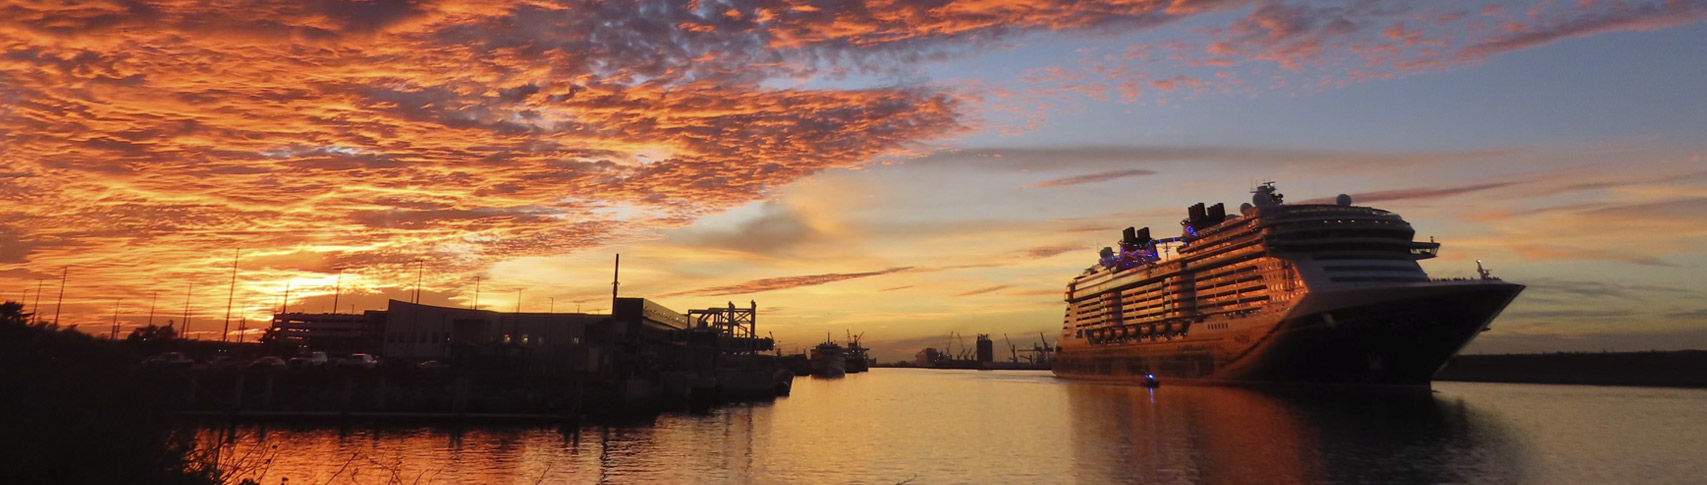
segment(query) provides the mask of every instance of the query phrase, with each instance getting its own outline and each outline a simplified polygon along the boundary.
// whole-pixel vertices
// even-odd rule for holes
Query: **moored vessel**
[[[1271,181],[1253,191],[1253,201],[1229,216],[1222,204],[1190,206],[1179,237],[1154,240],[1147,229],[1126,228],[1117,247],[1103,248],[1099,262],[1072,280],[1066,291],[1067,310],[1053,365],[1054,374],[1065,378],[1143,382],[1149,374],[1159,381],[1186,383],[1322,383],[1396,385],[1427,385],[1435,373],[1493,320],[1525,287],[1494,278],[1478,264],[1479,279],[1430,279],[1417,262],[1437,256],[1439,243],[1415,241],[1412,226],[1395,213],[1353,205],[1345,194],[1330,204],[1285,204]]]
[[[825,342],[819,344],[811,349],[809,358],[813,375],[824,377],[840,377],[846,374],[846,356],[843,348],[827,338]]]
[[[848,338],[848,344],[845,350],[845,355],[844,360],[847,373],[858,373],[868,371],[872,364],[872,360],[868,352],[870,349],[863,347],[860,342],[860,338],[864,334],[856,335],[849,333]]]

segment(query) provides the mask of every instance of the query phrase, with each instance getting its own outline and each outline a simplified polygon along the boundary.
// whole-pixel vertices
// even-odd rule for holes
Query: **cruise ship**
[[[1237,214],[1227,214],[1223,204],[1190,206],[1179,237],[1151,239],[1148,228],[1126,228],[1117,248],[1102,248],[1100,261],[1073,279],[1064,292],[1067,308],[1052,371],[1062,378],[1141,382],[1152,376],[1161,382],[1190,384],[1303,383],[1427,386],[1433,375],[1488,325],[1525,287],[1494,278],[1478,263],[1478,278],[1430,279],[1418,262],[1438,255],[1439,243],[1414,240],[1414,229],[1396,213],[1352,205],[1351,197],[1341,194],[1333,204],[1286,204],[1271,181],[1255,188],[1252,203],[1242,204]]]

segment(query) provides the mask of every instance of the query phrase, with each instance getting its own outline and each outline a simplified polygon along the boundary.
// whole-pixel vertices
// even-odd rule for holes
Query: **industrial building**
[[[368,311],[360,314],[320,313],[283,313],[274,315],[270,328],[265,339],[274,344],[296,349],[311,349],[335,354],[372,353],[377,349],[385,332],[386,311]]]
[[[614,315],[571,313],[513,313],[423,305],[394,300],[389,302],[384,325],[383,346],[378,352],[386,357],[418,361],[465,361],[498,359],[569,372],[604,372],[610,369],[612,353],[621,345],[627,347],[639,342],[666,342],[672,340],[674,332],[688,329],[688,316],[641,298],[617,298]]]

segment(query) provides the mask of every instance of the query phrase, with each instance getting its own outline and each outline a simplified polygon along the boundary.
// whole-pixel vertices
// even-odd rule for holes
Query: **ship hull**
[[[847,373],[845,357],[838,353],[833,354],[821,354],[814,357],[811,361],[811,374],[821,377],[841,377]]]
[[[1055,358],[1054,374],[1071,379],[1138,382],[1151,373],[1163,382],[1189,384],[1254,384],[1271,383],[1427,386],[1436,372],[1496,317],[1524,287],[1499,281],[1469,281],[1311,293],[1280,317],[1234,331],[1220,332],[1192,331],[1189,336],[1172,341],[1067,347]]]

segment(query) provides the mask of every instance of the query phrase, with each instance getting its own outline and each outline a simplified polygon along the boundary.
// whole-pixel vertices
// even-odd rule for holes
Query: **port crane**
[[[1004,339],[1010,348],[1010,361],[1017,364],[1019,362],[1019,358],[1017,354],[1017,350],[1011,339],[1008,334],[1004,333]]]
[[[1025,351],[1028,354],[1024,357],[1027,363],[1035,365],[1040,365],[1047,364],[1050,360],[1053,350],[1053,346],[1042,332],[1039,332],[1041,345],[1035,343],[1033,348]],[[1010,347],[1012,346],[1010,340]]]

